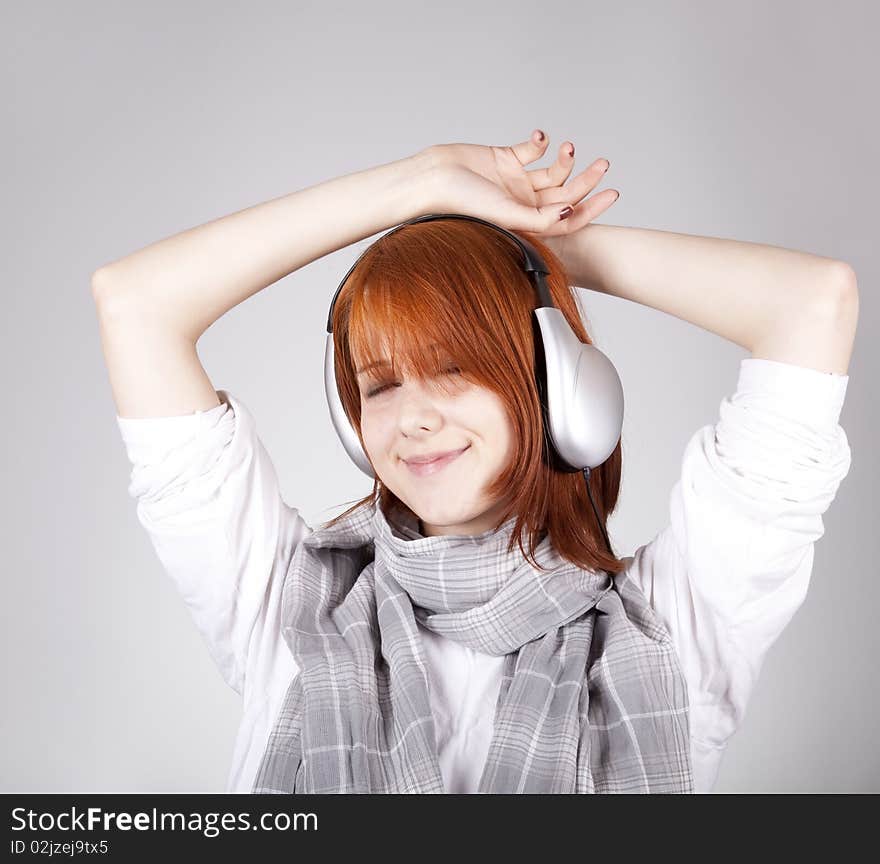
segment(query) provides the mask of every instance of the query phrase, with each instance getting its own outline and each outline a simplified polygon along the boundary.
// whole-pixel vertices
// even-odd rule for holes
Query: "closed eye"
[[[381,393],[390,387],[396,385],[389,384],[386,384],[370,390],[366,393],[367,399],[377,395]]]
[[[371,398],[380,394],[391,387],[395,386],[399,386],[398,382],[390,382],[381,385],[370,390],[366,393],[366,398]],[[447,374],[461,374],[461,370],[457,367],[451,367],[446,370]]]

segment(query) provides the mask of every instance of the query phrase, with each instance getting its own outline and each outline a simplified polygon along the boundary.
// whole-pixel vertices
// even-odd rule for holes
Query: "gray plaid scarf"
[[[443,793],[425,663],[417,624],[483,653],[506,657],[494,718],[494,733],[477,791],[487,793],[693,793],[687,690],[670,637],[639,589],[623,574],[613,577],[579,568],[557,555],[546,536],[536,549],[535,559],[550,571],[537,571],[518,550],[506,551],[515,519],[477,536],[422,536],[411,511],[392,525],[378,506],[360,508],[334,526],[314,531],[296,548],[283,589],[282,631],[300,669],[290,684],[255,778],[252,793]]]

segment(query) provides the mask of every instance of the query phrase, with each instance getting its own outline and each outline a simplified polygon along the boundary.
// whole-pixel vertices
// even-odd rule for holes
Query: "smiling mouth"
[[[435,474],[453,462],[470,449],[470,444],[465,448],[429,462],[415,463],[405,462],[408,469],[417,476],[425,476]]]

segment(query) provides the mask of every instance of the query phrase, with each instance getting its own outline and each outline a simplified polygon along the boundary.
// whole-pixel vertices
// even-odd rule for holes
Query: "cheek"
[[[466,406],[464,416],[471,418],[471,425],[476,429],[487,444],[497,451],[497,457],[500,462],[506,457],[512,447],[513,437],[513,430],[504,405],[497,397],[480,394],[470,405]]]
[[[361,433],[367,450],[372,452],[381,453],[383,449],[383,445],[387,440],[389,424],[381,415],[374,411],[362,412],[361,419]]]
[[[510,455],[513,445],[513,427],[506,413],[504,405],[497,399],[492,402],[491,410],[488,414],[487,425],[487,434],[492,445],[496,448],[498,461],[505,464]]]
[[[500,418],[497,424],[497,442],[499,458],[500,463],[505,464],[510,457],[513,446],[513,437],[512,428],[506,416]]]

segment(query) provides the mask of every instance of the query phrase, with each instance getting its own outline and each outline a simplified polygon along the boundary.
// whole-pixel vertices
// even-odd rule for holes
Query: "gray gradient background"
[[[332,177],[402,157],[435,142],[506,144],[524,140],[537,125],[551,135],[550,154],[567,138],[577,145],[575,173],[602,156],[613,164],[603,186],[620,189],[620,201],[597,221],[768,243],[846,260],[857,270],[861,301],[860,324],[841,421],[852,447],[853,465],[825,519],[807,600],[768,655],[742,727],[728,746],[716,792],[880,791],[876,609],[878,601],[876,327],[878,169],[875,35],[880,23],[874,3],[554,2],[543,15],[536,3],[379,2],[372,5],[58,2],[3,7],[4,170],[3,389],[3,694],[0,792],[214,792],[223,790],[240,713],[240,697],[226,687],[136,517],[90,290],[90,275],[98,266],[181,230]],[[230,389],[249,406],[280,476],[283,495],[314,526],[371,488],[337,441],[326,410],[321,376],[326,312],[334,288],[369,239],[304,267],[231,311],[201,338],[199,354],[216,388]],[[620,370],[627,396],[622,497],[609,526],[616,548],[628,555],[664,527],[685,444],[700,426],[717,421],[720,400],[733,392],[743,349],[674,317],[615,298],[584,291],[588,327]]]

